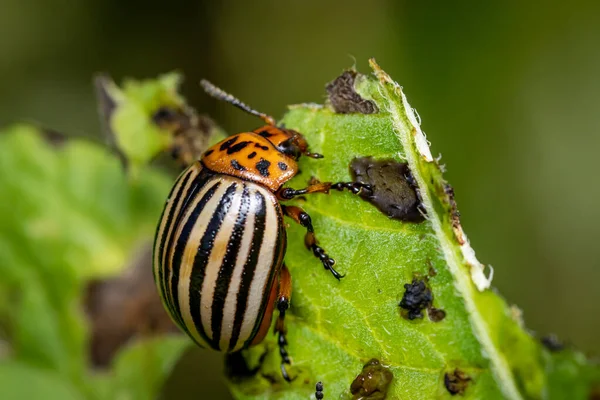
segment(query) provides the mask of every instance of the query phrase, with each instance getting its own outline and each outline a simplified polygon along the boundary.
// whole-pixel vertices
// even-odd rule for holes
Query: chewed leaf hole
[[[390,218],[410,222],[420,222],[424,220],[423,211],[420,207],[421,203],[407,164],[388,159],[384,160],[376,160],[371,157],[354,158],[350,164],[350,170],[353,180],[370,185],[371,189],[361,191],[360,196],[374,205],[383,213]]]

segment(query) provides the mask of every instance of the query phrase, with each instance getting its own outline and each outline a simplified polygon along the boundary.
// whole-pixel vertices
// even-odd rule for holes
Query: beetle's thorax
[[[205,152],[201,160],[203,165],[210,170],[219,173],[237,177],[260,184],[275,192],[286,182],[296,175],[298,171],[297,161],[280,151],[269,139],[254,132],[246,132],[231,136],[213,146]]]

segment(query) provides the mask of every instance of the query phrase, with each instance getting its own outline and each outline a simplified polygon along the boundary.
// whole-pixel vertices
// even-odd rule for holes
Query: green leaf
[[[113,276],[122,271],[140,244],[150,241],[172,179],[157,171],[145,170],[135,182],[127,178],[117,157],[98,145],[82,140],[68,140],[58,148],[48,143],[38,129],[25,125],[16,125],[0,133],[0,192],[3,196],[0,209],[0,299],[5,300],[0,308],[1,339],[8,342],[10,358],[36,368],[51,370],[78,387],[83,387],[87,372],[87,324],[82,311],[85,284],[89,279]]]
[[[160,76],[156,79],[139,80],[129,79],[124,81],[122,87],[117,86],[109,77],[101,75],[96,77],[95,84],[101,118],[107,138],[126,164],[130,176],[137,177],[141,168],[165,152],[176,154],[177,161],[185,166],[198,158],[211,143],[223,137],[224,133],[211,119],[204,115],[197,115],[195,111],[185,103],[185,99],[177,92],[183,77],[174,71]]]
[[[166,379],[170,374],[178,359],[191,344],[184,336],[171,336],[138,341],[123,349],[114,361],[110,372],[106,375],[96,376],[93,387],[98,389],[98,399],[107,399],[152,400],[157,398]]]
[[[146,164],[158,154],[171,146],[172,136],[168,130],[162,129],[152,121],[152,115],[161,107],[178,110],[184,107],[184,100],[177,91],[182,79],[178,73],[172,72],[153,79],[140,81],[131,79],[125,80],[121,89],[109,78],[102,76],[97,78],[96,83],[100,103],[108,132],[117,147],[124,155],[134,176],[138,175],[138,168]]]
[[[252,377],[230,376],[232,390],[238,399],[305,399],[314,394],[315,382],[322,381],[325,387],[325,398],[352,398],[350,386],[369,359],[376,358],[392,372],[393,379],[387,391],[388,399],[452,398],[452,380],[464,380],[463,397],[474,399],[534,399],[559,398],[568,391],[570,398],[586,398],[600,381],[600,369],[587,361],[578,353],[569,351],[550,353],[524,328],[517,309],[509,306],[490,286],[491,275],[486,275],[461,227],[451,189],[443,179],[440,166],[432,156],[418,120],[399,86],[372,61],[375,76],[357,76],[353,86],[360,98],[344,92],[337,101],[354,103],[372,100],[378,111],[370,114],[333,112],[332,106],[304,105],[292,106],[282,121],[287,127],[304,133],[312,151],[324,154],[323,160],[301,159],[301,174],[289,183],[292,188],[303,188],[312,175],[322,181],[350,181],[349,163],[356,157],[372,156],[377,159],[390,159],[408,163],[428,218],[418,223],[390,219],[371,204],[348,192],[310,195],[295,202],[311,215],[319,243],[337,261],[336,268],[347,276],[337,282],[303,246],[304,229],[292,223],[288,231],[288,250],[285,259],[293,278],[291,309],[287,316],[289,352],[294,362],[289,373],[297,378],[290,384],[284,382],[279,371],[279,356],[274,336],[270,335],[263,344],[245,352],[247,367],[259,369]],[[411,320],[404,318],[399,303],[414,277],[425,280],[433,295],[433,307],[446,311],[446,317],[437,323],[426,317]]]
[[[27,365],[15,362],[0,362],[0,386],[2,389],[2,399],[7,400],[37,399],[54,400],[82,400],[86,398],[68,380],[56,373],[41,369],[37,369]]]

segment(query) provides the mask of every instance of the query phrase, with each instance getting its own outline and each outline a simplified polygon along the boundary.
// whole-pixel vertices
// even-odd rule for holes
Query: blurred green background
[[[16,121],[30,121],[77,136],[101,136],[92,84],[92,74],[104,70],[118,82],[124,77],[146,78],[178,68],[186,77],[182,92],[193,107],[214,117],[226,130],[233,132],[255,127],[259,122],[233,108],[206,97],[196,83],[205,76],[258,109],[281,117],[287,104],[324,101],[324,85],[350,65],[368,72],[367,58],[374,56],[382,67],[404,87],[412,106],[418,110],[434,154],[441,153],[448,170],[446,176],[455,189],[464,227],[481,261],[495,267],[494,285],[511,302],[522,308],[527,327],[540,334],[553,332],[587,352],[600,354],[600,292],[597,288],[600,277],[600,187],[598,181],[600,142],[600,104],[596,97],[600,90],[600,2],[591,1],[505,2],[361,1],[328,2],[313,0],[297,2],[269,1],[116,1],[0,0],[0,127]]]

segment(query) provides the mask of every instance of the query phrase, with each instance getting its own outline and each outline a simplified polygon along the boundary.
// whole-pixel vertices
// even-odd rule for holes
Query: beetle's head
[[[216,98],[227,102],[241,109],[250,114],[261,118],[267,125],[252,131],[255,133],[267,139],[280,151],[287,156],[296,160],[303,155],[313,158],[323,158],[321,154],[309,152],[307,143],[302,134],[296,131],[282,127],[278,127],[274,118],[266,114],[256,111],[235,97],[212,84],[206,80],[202,80],[200,84],[208,94]]]
[[[294,130],[278,127],[271,125],[267,125],[253,131],[257,134],[267,139],[281,152],[294,160],[298,160],[301,155],[303,155],[314,158],[322,158],[322,155],[315,153],[310,153],[308,150],[308,144],[302,134]]]
[[[301,155],[309,155],[308,150],[308,146],[307,142],[303,136],[298,132],[293,130],[283,129],[281,130],[287,135],[287,139],[283,140],[278,143],[273,143],[281,152],[294,159],[298,160]]]

